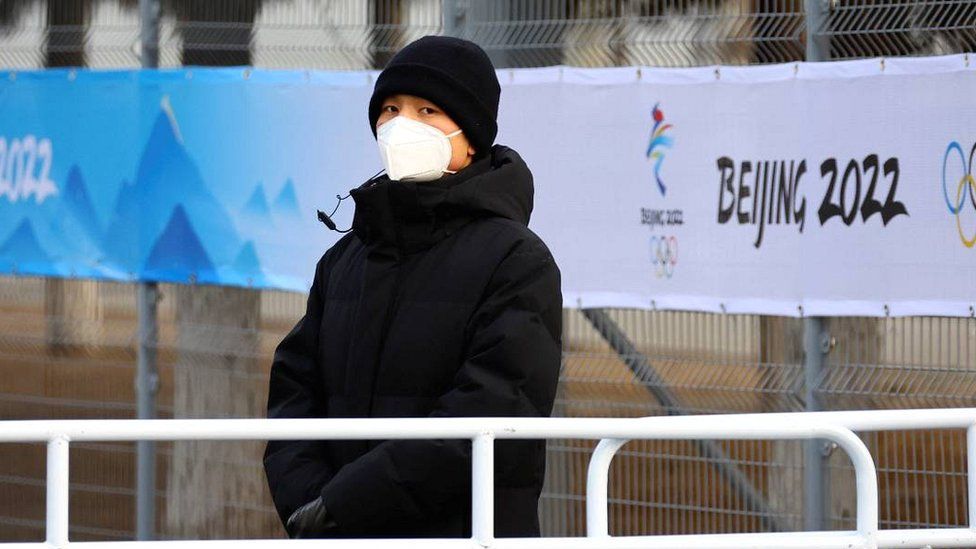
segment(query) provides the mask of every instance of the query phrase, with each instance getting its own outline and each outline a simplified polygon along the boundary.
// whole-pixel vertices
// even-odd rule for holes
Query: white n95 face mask
[[[424,182],[438,179],[445,173],[456,173],[448,170],[452,154],[450,138],[461,133],[460,129],[450,134],[445,134],[433,126],[402,116],[397,116],[377,128],[377,141],[381,157],[388,176],[392,180]]]

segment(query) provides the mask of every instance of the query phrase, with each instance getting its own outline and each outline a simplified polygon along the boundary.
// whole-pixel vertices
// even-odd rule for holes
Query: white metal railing
[[[3,549],[33,549],[68,546],[69,504],[69,443],[77,441],[202,440],[418,439],[449,438],[472,440],[472,535],[471,539],[343,540],[236,540],[117,542],[70,542],[71,546],[102,549],[131,549],[147,547],[224,548],[314,545],[332,548],[394,547],[536,549],[555,547],[563,549],[621,548],[773,548],[976,547],[976,511],[969,505],[969,528],[879,530],[877,473],[871,455],[855,431],[931,429],[967,429],[969,502],[976,498],[976,408],[957,409],[721,415],[641,418],[637,419],[515,418],[306,419],[140,420],[0,421],[0,442],[47,442],[46,542],[0,544]],[[855,531],[642,536],[609,537],[607,489],[609,465],[616,451],[630,439],[664,439],[777,440],[828,439],[846,451],[853,462],[856,478],[857,515]],[[493,445],[495,439],[544,439],[548,438],[602,439],[591,458],[586,488],[587,538],[493,538]]]

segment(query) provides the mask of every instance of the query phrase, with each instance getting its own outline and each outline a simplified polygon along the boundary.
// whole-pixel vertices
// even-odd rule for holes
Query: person
[[[439,417],[542,417],[551,415],[561,359],[561,299],[559,270],[543,241],[526,227],[533,207],[533,180],[527,165],[514,150],[495,144],[500,86],[489,58],[476,44],[456,38],[424,37],[398,51],[378,77],[367,109],[386,172],[350,192],[356,206],[351,231],[327,251],[317,265],[304,316],[278,346],[271,369],[268,418]],[[270,441],[263,460],[274,504],[290,537],[469,537],[471,524],[471,442],[467,440],[389,440],[385,441]],[[539,536],[538,504],[545,468],[545,441],[497,441],[495,455],[495,536]]]

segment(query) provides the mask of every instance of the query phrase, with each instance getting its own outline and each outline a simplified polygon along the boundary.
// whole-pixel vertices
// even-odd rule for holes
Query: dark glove
[[[319,497],[304,505],[291,514],[287,521],[285,528],[290,538],[317,538],[326,537],[330,532],[335,530],[338,526],[336,522],[327,512],[323,500]]]

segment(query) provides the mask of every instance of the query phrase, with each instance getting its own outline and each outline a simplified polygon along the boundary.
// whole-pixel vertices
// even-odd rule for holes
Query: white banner
[[[503,87],[499,142],[513,147],[525,157],[536,178],[536,208],[531,227],[546,240],[561,267],[566,306],[609,306],[783,315],[922,315],[973,316],[976,301],[976,181],[973,170],[976,130],[976,60],[966,56],[939,57],[734,68],[655,69],[643,68],[595,69],[556,68],[499,72]]]

